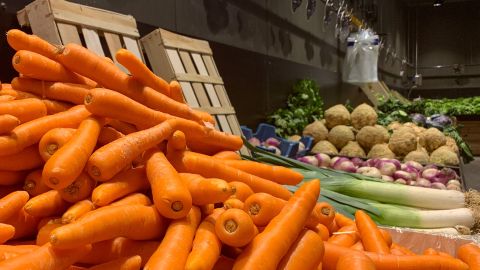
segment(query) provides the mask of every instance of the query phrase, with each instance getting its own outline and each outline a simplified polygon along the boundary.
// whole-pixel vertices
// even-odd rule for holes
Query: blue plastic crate
[[[305,150],[298,152],[299,143],[293,141],[287,140],[276,135],[275,128],[273,125],[268,124],[264,123],[260,123],[257,128],[255,133],[249,128],[245,126],[241,126],[242,132],[247,140],[253,137],[257,138],[262,142],[272,137],[277,139],[281,142],[279,147],[282,156],[294,158],[301,155],[305,155],[311,148],[313,143],[313,138],[306,136],[302,137],[300,141],[305,144]],[[273,152],[273,150],[268,149],[264,147],[258,146],[261,148],[268,151]]]

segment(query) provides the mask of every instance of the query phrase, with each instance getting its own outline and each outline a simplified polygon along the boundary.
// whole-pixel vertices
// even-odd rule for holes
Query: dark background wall
[[[341,83],[341,73],[345,44],[334,37],[335,15],[330,25],[323,26],[324,3],[318,0],[316,13],[307,21],[305,0],[295,13],[291,12],[291,0],[138,0],[134,1],[104,0],[72,0],[78,3],[132,15],[136,18],[141,35],[147,34],[155,28],[160,27],[183,34],[209,40],[214,53],[214,57],[225,82],[228,93],[241,123],[252,126],[265,119],[266,115],[279,107],[283,106],[292,86],[296,80],[304,78],[314,79],[320,86],[322,96],[327,106],[344,102],[348,99],[354,104],[365,102],[366,98],[357,86]],[[406,27],[407,11],[405,3],[399,0],[386,1],[374,0],[350,1],[352,5],[358,6],[360,2],[378,5],[374,27],[386,41],[387,45],[400,56],[406,54],[407,34]],[[400,61],[383,61],[382,55],[379,61],[381,77],[393,88],[402,88],[399,75]],[[6,6],[1,15],[2,30],[17,27],[15,12],[32,1],[26,0],[9,0],[4,2]],[[2,35],[0,56],[3,62],[9,62],[13,53],[7,46]],[[11,69],[5,69],[0,74],[2,82],[10,80],[15,74]]]

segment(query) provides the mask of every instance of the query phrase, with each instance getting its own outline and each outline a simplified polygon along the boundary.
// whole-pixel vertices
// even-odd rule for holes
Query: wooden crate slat
[[[158,31],[164,46],[170,48],[176,48],[182,50],[190,51],[195,52],[207,54],[213,54],[207,41],[195,39],[179,35],[168,31],[163,29],[158,29],[154,31]]]
[[[142,38],[141,42],[147,56],[153,72],[164,79],[170,81],[176,79],[174,69],[165,49],[159,49],[160,44],[155,41],[161,39],[160,32],[156,30]]]
[[[41,1],[36,1],[29,4],[25,7],[26,12],[28,20],[28,24],[30,24],[32,29],[32,33],[36,35],[41,37],[47,41],[53,44],[61,44],[61,39],[57,29],[54,19],[52,15],[52,11],[48,0],[43,0]]]
[[[56,21],[64,22],[83,26],[87,28],[92,28],[102,30],[108,32],[112,32],[137,38],[140,37],[135,20],[132,16],[92,7],[78,4],[62,0],[50,0],[54,17]]]
[[[200,54],[196,53],[192,53],[192,57],[199,74],[202,75],[206,76],[210,75],[207,70],[203,61],[203,59]]]
[[[224,107],[217,107],[207,106],[203,106],[198,109],[212,114],[218,115],[216,114],[222,114],[226,115],[235,114],[235,112],[234,108],[230,106]]]
[[[226,116],[224,115],[217,115],[219,121],[219,125],[220,125],[222,131],[229,133],[232,133],[232,131],[227,120]]]
[[[142,62],[145,62],[142,54],[140,51],[139,44],[137,41],[137,40],[127,36],[123,36],[123,38],[125,45],[126,49],[130,51],[138,58],[142,60]]]
[[[219,76],[218,70],[217,70],[212,57],[211,55],[202,55],[203,61],[207,69],[208,74],[209,74],[212,76]]]
[[[196,69],[194,65],[189,52],[183,50],[179,50],[179,54],[184,67],[186,71],[186,72],[183,73],[198,74]],[[178,79],[178,75],[180,75],[179,73],[177,76]],[[185,81],[189,81],[191,80],[187,80]]]
[[[175,73],[186,73],[185,69],[180,58],[178,51],[174,49],[166,49],[168,57],[169,58],[172,64],[173,69]]]
[[[82,27],[82,31],[85,39],[86,47],[100,56],[105,56],[100,40],[100,39],[96,30]]]
[[[104,36],[112,59],[117,66],[123,71],[127,73],[129,73],[127,69],[117,62],[115,55],[118,50],[122,48],[122,45],[120,37],[118,34],[112,33],[104,32]]]
[[[74,25],[62,23],[57,23],[57,25],[61,38],[63,44],[74,43],[79,45],[83,45],[82,44],[78,31],[77,27]]]
[[[196,69],[188,52],[184,51],[179,51],[179,55],[185,71],[185,73],[178,73],[176,77],[178,81],[190,81],[192,85],[194,92],[195,95],[198,101],[200,107],[210,106],[210,102],[208,97],[202,84],[197,82],[193,82],[192,80],[187,80],[181,79],[182,75],[195,74],[197,73]]]
[[[220,107],[222,106],[219,100],[215,90],[212,84],[205,84],[205,87],[208,95],[211,101],[212,105],[212,106],[216,107]]]
[[[222,107],[223,106],[231,106],[231,103],[226,92],[224,85],[216,85],[214,86],[219,100]]]
[[[192,85],[188,82],[180,82],[180,86],[181,84],[183,94],[186,101],[191,107],[196,108],[200,107],[200,106],[193,90]]]
[[[202,75],[181,72],[176,74],[177,80],[182,81],[191,81],[203,83],[218,84],[223,84],[223,80],[219,77],[214,77]]]

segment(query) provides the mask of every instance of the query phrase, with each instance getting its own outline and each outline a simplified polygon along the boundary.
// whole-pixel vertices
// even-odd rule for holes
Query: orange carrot
[[[184,151],[187,149],[186,140],[185,134],[182,131],[178,130],[176,132],[175,130],[168,140],[167,145],[167,152],[172,151]]]
[[[115,206],[130,205],[134,205],[136,204],[148,206],[152,205],[150,198],[145,195],[141,193],[134,193],[110,204],[110,206]]]
[[[65,224],[62,224],[61,220],[56,220],[52,222],[50,222],[42,226],[38,231],[36,239],[36,244],[39,246],[43,245],[49,242],[50,234],[53,230],[60,227],[64,225]]]
[[[26,50],[38,53],[47,57],[51,59],[55,59],[57,52],[57,47],[49,43],[43,39],[39,37],[34,35],[30,35],[20,30],[16,29],[12,29],[7,32],[7,42],[13,49],[17,51],[22,50]]]
[[[352,252],[344,255],[340,257],[337,263],[336,270],[348,270],[352,269],[365,270],[374,270],[376,269],[374,264],[371,259],[367,256],[361,253],[356,252]]]
[[[323,257],[324,251],[323,241],[319,235],[314,232],[310,230],[303,230],[292,245],[285,256],[281,260],[277,269],[284,270],[309,269],[316,269],[321,262]]]
[[[360,251],[364,251],[363,243],[360,240],[352,246],[350,248],[354,250]],[[393,255],[393,252],[392,253]]]
[[[382,254],[370,252],[364,252],[374,263],[377,270],[405,270],[409,269],[414,270],[414,269],[431,270],[445,269],[456,270],[468,270],[468,266],[461,261],[457,259],[448,258],[440,256],[434,256],[418,255],[414,256],[406,255],[399,256],[399,255]],[[339,259],[343,254],[354,252],[351,249],[324,242],[325,249],[325,253],[322,265],[324,270],[335,270]]]
[[[51,190],[36,196],[32,198],[25,204],[24,208],[27,213],[33,216],[38,217],[46,217],[51,216],[58,215],[64,212],[68,207],[68,203],[62,199],[59,191],[55,190]]]
[[[400,251],[405,255],[417,255],[409,249],[405,247],[395,243],[392,243],[391,248],[391,249],[395,249]]]
[[[232,209],[228,209],[221,214],[216,221],[215,226],[215,230],[216,234],[221,241],[225,244],[235,247],[242,247],[250,243],[253,238],[258,234],[258,230],[250,217],[247,213],[240,209],[230,208]]]
[[[92,244],[92,250],[85,256],[79,261],[80,263],[91,264],[99,264],[107,262],[123,257],[129,257],[137,255],[140,255],[142,259],[142,266],[144,265],[158,247],[160,243],[159,241],[143,241],[133,240],[122,237],[118,237],[116,238]]]
[[[14,96],[8,95],[0,95],[0,103],[12,101],[16,99]]]
[[[174,80],[170,82],[169,87],[170,92],[169,95],[172,99],[180,103],[185,103],[181,86],[177,81]]]
[[[170,161],[178,171],[182,172],[195,173],[200,174],[205,177],[213,177],[223,179],[230,182],[233,181],[239,181],[248,185],[255,192],[264,192],[283,199],[288,199],[291,197],[291,193],[283,186],[265,179],[249,174],[229,166],[219,163],[217,159],[202,154],[186,151],[180,154],[168,153]]]
[[[105,145],[111,142],[120,138],[126,136],[112,127],[104,126],[101,130],[101,131],[98,138],[97,144],[101,146]]]
[[[114,119],[109,119],[108,126],[110,126],[114,128],[116,130],[120,132],[125,135],[136,132],[138,131],[136,127],[133,125]]]
[[[387,230],[383,229],[379,229],[380,232],[388,247],[391,247],[393,240],[392,242],[392,237],[390,233]]]
[[[222,245],[221,255],[231,259],[235,259],[243,252],[243,248],[229,246],[227,245]],[[231,267],[230,269],[232,269]]]
[[[355,225],[349,225],[339,229],[338,232],[334,233],[334,235],[328,239],[329,244],[330,243],[335,244],[340,246],[349,247],[353,246],[359,239],[357,229]]]
[[[7,134],[17,126],[20,125],[21,121],[16,117],[12,115],[8,114],[2,114],[4,115],[0,115],[0,134]]]
[[[181,178],[187,185],[192,198],[192,203],[196,205],[203,205],[224,202],[230,196],[233,194],[233,190],[231,186],[225,181],[221,179],[213,178],[204,178],[201,176],[196,174],[180,173]]]
[[[71,108],[70,110],[52,115],[45,116],[20,125],[12,130],[12,137],[17,143],[17,148],[13,149],[13,153],[18,152],[18,149],[23,149],[40,141],[41,137],[47,132],[52,129],[61,127],[66,128],[77,128],[82,121],[90,115],[83,105],[79,105]]]
[[[251,217],[256,226],[266,226],[274,217],[280,213],[284,206],[285,202],[269,194],[265,193],[255,193],[247,198],[244,205],[244,209]]]
[[[190,251],[192,246],[196,230],[201,220],[201,216],[200,211],[197,207],[193,206],[186,217],[174,220],[170,224],[164,237],[160,245],[147,262],[144,268],[145,270],[156,269],[184,269]]]
[[[302,230],[307,219],[314,207],[318,198],[320,191],[320,180],[312,180],[302,185],[295,193],[287,203],[279,214],[270,222],[262,233],[258,234],[242,252],[235,262],[233,270],[243,269],[276,269],[283,256],[287,253],[290,247],[295,241]]]
[[[309,219],[307,222],[306,226],[310,228],[315,228],[316,224],[321,223],[325,225],[330,231],[330,225],[331,227],[335,217],[335,210],[329,203],[325,202],[318,202],[315,206]]]
[[[121,236],[136,240],[142,240],[153,239],[160,236],[164,230],[163,228],[165,223],[163,219],[153,207],[138,205],[124,205],[122,206],[113,206],[100,208],[92,211],[86,214],[80,219],[75,222],[67,224],[52,231],[50,238],[52,245],[56,247],[67,248],[73,248],[85,244],[98,242]],[[142,227],[137,225],[142,223]]]
[[[15,227],[12,226],[12,225],[0,223],[0,244],[2,244],[14,237],[15,233]]]
[[[44,184],[41,178],[42,172],[41,168],[38,170],[32,171],[31,173],[26,176],[25,181],[23,188],[23,189],[29,193],[29,195],[33,197],[41,194],[46,192],[50,190],[50,188]]]
[[[103,206],[107,205],[116,200],[128,194],[148,189],[150,185],[146,176],[145,169],[144,167],[137,167],[139,168],[130,169],[125,171],[118,174],[109,181],[101,184],[94,189],[92,193],[92,200],[95,205],[99,206]]]
[[[219,215],[223,213],[223,209],[217,207],[213,213],[205,218],[199,226],[196,232],[192,245],[192,249],[186,261],[185,270],[191,270],[212,269],[220,255],[222,244],[218,238],[215,232],[215,223],[219,216]]]
[[[94,210],[95,208],[94,204],[89,200],[83,200],[76,203],[66,210],[61,217],[62,223],[67,224],[65,223],[70,223],[78,219],[85,214],[89,212]]]
[[[56,270],[62,270],[74,263],[87,254],[91,249],[91,245],[79,246],[73,249],[57,249],[52,247],[50,243],[47,243],[31,253],[26,253],[10,259],[0,262],[0,269],[18,269],[41,270],[45,269]]]
[[[55,114],[57,113],[66,111],[72,107],[74,105],[63,102],[45,99],[44,99],[42,100],[41,100],[44,104],[46,108],[48,116],[49,115]]]
[[[213,270],[230,270],[232,269],[234,264],[234,260],[224,256],[220,256],[219,258],[212,269]]]
[[[17,171],[21,171],[33,169],[40,167],[43,163],[43,161],[39,154],[38,150],[38,146],[33,145],[17,153],[5,156],[0,156],[0,170]]]
[[[321,236],[321,237],[323,241],[327,241],[329,239],[330,235],[330,234],[327,227],[324,225],[320,223],[318,223],[314,231]]]
[[[142,260],[141,256],[137,255],[130,257],[124,257],[117,259],[98,265],[88,268],[88,270],[139,270],[141,266],[142,262]]]
[[[67,143],[53,154],[49,160],[45,164],[42,174],[42,180],[49,187],[57,189],[63,189],[71,184],[79,177],[95,147],[100,131],[104,123],[104,120],[93,117],[89,117],[83,121]]]
[[[390,249],[387,244],[381,233],[375,223],[366,213],[361,210],[357,210],[355,214],[356,225],[366,251],[376,252],[380,254],[389,254]]]
[[[3,261],[17,256],[21,254],[29,253],[39,248],[39,247],[33,244],[31,245],[0,245],[0,261]]]
[[[216,161],[218,161],[224,164],[243,171],[248,173],[280,184],[291,185],[295,185],[299,183],[303,180],[303,175],[297,172],[285,167],[279,166],[275,166],[259,163],[254,161],[244,160],[229,160],[221,159]]]
[[[87,84],[93,86],[97,84],[91,80],[78,75],[72,72],[59,63],[40,54],[31,51],[23,50],[18,50],[12,58],[12,65],[16,71],[30,78],[48,81]]]
[[[76,129],[70,128],[54,128],[45,133],[41,138],[39,144],[39,151],[42,158],[45,161],[49,160],[52,155],[60,148],[64,145],[72,138],[74,133],[75,133]]]
[[[84,99],[91,87],[87,85],[57,82],[48,82],[27,78],[17,78],[12,79],[12,84],[15,89],[23,91],[37,95],[43,98],[47,98],[62,101],[68,102],[79,105],[84,103]]]
[[[23,91],[15,90],[10,87],[9,89],[4,89],[0,90],[0,95],[7,95],[15,97],[16,100],[31,98],[40,98],[40,97],[34,94]],[[15,81],[15,78],[14,79]]]
[[[453,256],[448,253],[440,251],[438,253],[440,254],[438,255],[449,258],[455,258]]]
[[[23,191],[15,191],[0,199],[0,222],[4,222],[15,215],[15,213],[16,213],[21,210],[28,200],[29,199],[29,195],[27,192]]]
[[[347,226],[350,225],[354,225],[355,223],[355,221],[347,217],[340,213],[336,212],[335,215],[335,220],[337,225],[341,227]]]
[[[83,200],[90,196],[96,184],[94,180],[87,174],[85,172],[81,172],[81,174],[71,184],[60,191],[60,195],[62,199],[68,202],[73,203]]]
[[[21,210],[4,222],[5,223],[11,225],[15,228],[15,235],[12,239],[18,239],[33,236],[37,229],[37,225],[40,220],[40,218],[33,216],[29,214],[22,208]]]
[[[230,198],[226,200],[223,203],[225,209],[244,209],[244,203],[241,201],[235,198]]]
[[[162,152],[155,152],[147,161],[146,169],[147,177],[150,183],[152,189],[153,199],[155,205],[160,214],[168,218],[174,219],[183,218],[189,213],[192,206],[192,198],[187,185],[181,178]]]
[[[206,204],[208,205],[204,205],[198,206],[202,214],[202,217],[204,217],[212,214],[215,209],[216,209],[214,204]],[[217,209],[221,209],[223,208],[219,208]]]
[[[125,49],[121,49],[116,52],[115,57],[118,62],[130,71],[130,74],[144,85],[154,89],[167,96],[170,96],[170,89],[169,85],[166,81],[159,77],[154,74],[141,60],[137,58],[135,54]]]
[[[253,190],[246,184],[242,182],[237,181],[233,181],[228,184],[234,188],[235,192],[232,196],[244,202],[246,201],[248,197],[254,194]]]
[[[17,117],[20,122],[24,123],[47,115],[47,109],[44,103],[40,99],[28,98],[30,99],[12,100],[14,101],[2,102],[0,104],[0,115],[7,114]]]
[[[24,171],[2,171],[4,170],[0,171],[0,186],[14,185],[17,184],[22,183],[26,176],[26,172]]]
[[[480,268],[480,247],[477,246],[473,244],[464,244],[457,249],[457,254],[458,258],[462,260],[464,262],[469,265],[470,269],[471,270],[479,270]]]
[[[213,155],[213,157],[221,159],[232,160],[241,160],[241,156],[236,152],[232,151],[222,151]]]
[[[428,248],[423,251],[423,255],[439,255],[438,251],[432,248]]]

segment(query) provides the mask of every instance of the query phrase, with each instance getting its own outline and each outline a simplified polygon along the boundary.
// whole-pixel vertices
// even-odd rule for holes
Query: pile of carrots
[[[298,185],[303,179],[302,175],[287,168],[267,165],[241,159],[236,152],[242,145],[242,138],[214,130],[215,118],[184,103],[179,82],[168,83],[154,74],[128,50],[120,49],[114,59],[129,70],[130,75],[118,68],[111,59],[99,56],[79,45],[54,46],[38,37],[14,29],[7,33],[8,44],[17,51],[11,62],[20,75],[0,88],[0,269],[96,269],[249,269],[325,269],[329,270],[360,269],[396,270],[419,269],[480,269],[480,248],[472,244],[462,246],[458,251],[458,259],[430,248],[420,256],[393,242],[388,232],[378,228],[366,213],[358,210],[354,221],[338,213],[329,203],[317,202],[320,192],[320,180],[306,182],[293,195],[283,185]]]

